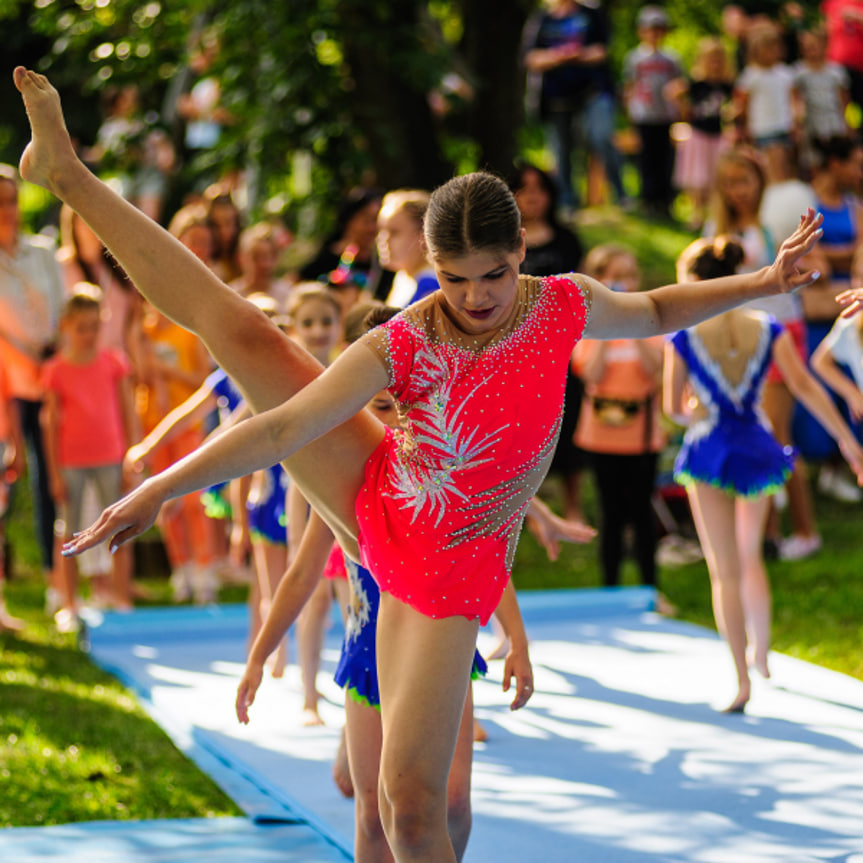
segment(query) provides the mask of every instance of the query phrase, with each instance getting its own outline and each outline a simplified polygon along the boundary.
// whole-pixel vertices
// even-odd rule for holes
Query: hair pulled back
[[[479,251],[502,251],[506,253],[517,251],[521,244],[521,217],[514,197],[506,183],[500,178],[488,172],[477,172],[455,177],[434,191],[429,202],[424,223],[425,242],[430,256],[437,260],[461,257]]]
[[[735,274],[744,257],[743,247],[737,240],[727,235],[722,235],[715,237],[696,240],[684,249],[678,260],[679,270],[700,280],[706,280]]]

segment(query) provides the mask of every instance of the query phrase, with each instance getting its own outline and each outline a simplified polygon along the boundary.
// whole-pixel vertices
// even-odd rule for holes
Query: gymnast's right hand
[[[122,545],[145,531],[152,526],[165,499],[157,483],[152,480],[147,480],[139,487],[106,509],[94,524],[77,534],[62,547],[63,556],[74,556],[104,541],[109,539],[109,551],[114,552]]]
[[[250,660],[247,664],[245,671],[238,688],[235,707],[238,720],[244,724],[248,724],[249,720],[248,708],[252,705],[263,676],[263,665]]]

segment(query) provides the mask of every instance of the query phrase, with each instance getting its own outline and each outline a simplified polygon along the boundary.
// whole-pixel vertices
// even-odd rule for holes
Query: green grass
[[[59,636],[43,615],[44,593],[27,494],[20,488],[9,526],[15,576],[6,589],[10,610],[28,622],[23,636],[0,635],[0,826],[44,825],[90,820],[189,817],[239,814],[236,806],[174,746],[119,683],[95,667],[77,647],[73,636]],[[859,542],[860,506],[843,505],[815,496],[816,511],[825,546],[817,557],[800,563],[769,563],[775,606],[774,649],[863,679],[863,545]],[[693,237],[671,224],[652,225],[610,209],[591,211],[580,216],[579,231],[587,247],[611,240],[630,246],[642,264],[646,288],[673,280],[675,257]],[[564,547],[559,562],[551,565],[531,535],[524,533],[517,555],[513,581],[519,589],[594,587],[599,584],[596,544]],[[683,619],[713,627],[708,577],[704,563],[660,570],[661,587]],[[166,604],[171,600],[165,573],[152,573],[138,581],[150,594],[146,604]],[[585,515],[595,525],[596,512],[591,481],[587,475],[583,482]],[[245,598],[241,587],[222,592],[222,601],[240,602]],[[624,566],[623,584],[639,583],[634,565]],[[555,482],[549,479],[542,491],[553,505],[556,500]]]

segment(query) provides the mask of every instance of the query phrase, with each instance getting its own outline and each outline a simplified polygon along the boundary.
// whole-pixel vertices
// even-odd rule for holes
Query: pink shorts
[[[322,574],[324,578],[329,580],[340,579],[347,579],[347,572],[345,564],[343,552],[338,544],[334,543]]]
[[[783,322],[783,327],[791,336],[798,353],[804,363],[808,363],[807,335],[805,321],[801,320]],[[767,372],[766,382],[772,384],[785,382],[775,362],[772,362]]]

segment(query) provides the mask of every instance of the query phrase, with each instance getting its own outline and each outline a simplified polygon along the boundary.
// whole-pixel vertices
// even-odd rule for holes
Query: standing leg
[[[594,474],[600,502],[600,520],[599,547],[604,587],[611,587],[619,585],[621,567],[623,559],[623,535],[625,523],[622,495],[629,478],[620,469],[620,456],[604,453],[591,453],[590,459]]]
[[[358,703],[346,692],[346,742],[355,798],[355,863],[391,863],[393,858],[382,827],[378,802],[378,790],[382,737],[380,712],[373,707]]]
[[[377,658],[381,699],[383,734],[380,791],[381,819],[396,861],[434,861],[438,863],[453,863],[457,860],[447,828],[447,783],[465,704],[479,621],[458,617],[431,620],[387,594],[382,594],[377,628]]]
[[[741,586],[749,648],[747,656],[750,665],[766,678],[770,676],[768,667],[771,621],[771,600],[768,576],[763,558],[763,533],[771,498],[765,496],[754,499],[738,499],[737,504],[737,541],[741,563]]]
[[[461,861],[466,849],[472,825],[472,816],[470,798],[473,748],[474,742],[474,717],[472,687],[469,685],[458,733],[458,737],[449,775],[447,790],[447,817],[448,829],[457,861]]]
[[[304,607],[297,622],[297,646],[303,690],[303,725],[323,725],[318,709],[319,693],[316,686],[316,680],[320,665],[320,657],[323,646],[324,635],[328,627],[328,616],[332,603],[332,590],[330,581],[322,578]]]
[[[636,559],[639,567],[642,584],[656,587],[657,583],[656,548],[657,544],[652,499],[655,486],[657,453],[645,453],[630,457],[632,468],[630,476],[630,510],[629,517],[634,529]]]
[[[692,513],[710,574],[714,615],[718,629],[729,645],[738,680],[738,694],[724,712],[742,712],[750,696],[750,683],[746,660],[746,633],[740,583],[740,560],[736,542],[735,498],[710,486],[697,484],[688,489]]]

